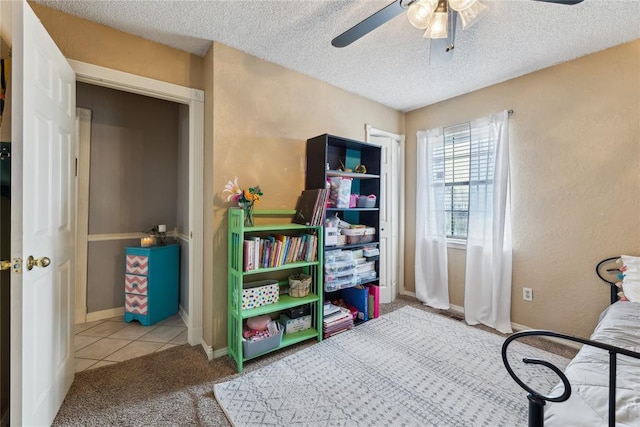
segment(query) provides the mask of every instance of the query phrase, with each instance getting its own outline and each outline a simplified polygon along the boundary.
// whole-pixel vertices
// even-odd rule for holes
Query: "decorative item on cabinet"
[[[245,189],[241,188],[238,183],[238,179],[237,177],[232,181],[228,181],[222,193],[230,193],[227,197],[227,201],[233,201],[237,203],[239,207],[244,210],[245,226],[250,227],[254,225],[253,214],[255,204],[259,203],[260,199],[263,195],[263,193],[259,185]]]
[[[144,232],[145,236],[141,238],[141,247],[163,246],[166,244],[166,240],[167,234],[166,224],[160,224],[158,225],[154,225],[146,231]]]
[[[174,244],[164,246],[144,247],[125,247],[125,310],[124,319],[126,323],[137,319],[143,326],[150,326],[175,314],[178,310],[179,274],[179,245]]]

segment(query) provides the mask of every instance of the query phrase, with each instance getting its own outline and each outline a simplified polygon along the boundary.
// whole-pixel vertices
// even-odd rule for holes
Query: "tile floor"
[[[124,322],[123,316],[75,325],[75,370],[78,372],[120,362],[126,360],[187,343],[187,329],[180,316],[178,314],[151,326],[144,326],[136,321],[128,323]]]

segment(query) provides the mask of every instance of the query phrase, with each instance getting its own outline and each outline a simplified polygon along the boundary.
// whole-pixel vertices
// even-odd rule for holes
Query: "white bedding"
[[[609,355],[607,351],[594,347],[584,345],[564,371],[572,387],[572,394],[568,401],[560,403],[547,403],[545,411],[545,426],[608,426]],[[590,339],[637,352],[640,352],[640,302],[619,301],[607,308],[602,314],[599,322]],[[616,426],[640,426],[640,360],[625,356],[617,355]],[[551,394],[555,395],[561,393],[563,385],[559,384]]]

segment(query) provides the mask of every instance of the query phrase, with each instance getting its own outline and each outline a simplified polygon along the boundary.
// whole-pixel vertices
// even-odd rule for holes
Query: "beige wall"
[[[407,195],[415,194],[415,131],[456,123],[504,109],[516,110],[511,120],[514,227],[514,284],[513,321],[531,326],[545,327],[587,335],[607,298],[607,290],[593,277],[593,265],[602,257],[623,252],[640,252],[640,226],[637,213],[640,206],[640,164],[638,120],[639,106],[639,42],[624,45],[406,114],[400,113],[321,82],[216,43],[203,59],[190,54],[33,4],[36,13],[67,57],[205,91],[205,115],[204,338],[218,350],[226,345],[226,210],[229,205],[220,195],[225,182],[237,176],[243,186],[260,184],[265,192],[262,208],[292,208],[303,185],[305,139],[325,132],[363,140],[365,124],[407,135]],[[414,198],[407,197],[405,287],[413,290]],[[451,251],[452,303],[462,305],[463,253]],[[522,286],[534,288],[535,302],[524,304],[520,298]]]
[[[76,105],[92,111],[91,126],[89,193],[89,235],[132,233],[141,233],[156,224],[166,224],[169,231],[177,225],[179,137],[179,104],[149,97],[84,83],[76,83]],[[123,306],[124,248],[140,241],[123,241],[107,242],[93,241],[88,243],[87,309],[89,313]]]
[[[530,327],[550,329],[587,337],[594,326],[600,311],[607,305],[609,292],[595,276],[594,268],[599,259],[624,253],[640,254],[640,41],[635,41],[424,108],[406,114],[407,166],[407,194],[415,194],[416,164],[416,131],[450,125],[506,109],[513,109],[515,113],[510,120],[513,236],[514,251],[513,276],[512,321]],[[407,197],[405,287],[414,290],[414,239],[415,205],[412,197]],[[463,305],[464,252],[449,249],[452,304]],[[522,301],[522,287],[533,288],[534,302]]]
[[[126,33],[31,2],[28,2],[66,58],[72,59],[184,86],[203,89],[203,61],[201,57]]]
[[[294,209],[297,197],[304,187],[304,144],[307,138],[327,133],[363,140],[365,122],[389,131],[401,133],[403,126],[403,114],[329,85],[216,43],[202,58],[35,4],[30,4],[66,57],[185,86],[203,89],[205,93],[204,258],[203,320],[205,341],[217,350],[226,346],[226,267],[226,211],[229,205],[220,195],[226,181],[238,176],[242,185],[260,184],[265,193],[262,208]]]
[[[274,209],[293,209],[298,196],[304,187],[306,138],[328,133],[364,141],[366,123],[393,132],[401,133],[403,128],[403,115],[396,111],[282,67],[262,60],[221,44],[213,43],[213,153],[207,154],[213,156],[213,212],[207,213],[213,222],[213,256],[204,258],[213,260],[213,322],[214,350],[226,346],[226,326],[227,210],[230,205],[221,193],[227,181],[238,176],[241,186],[260,185],[264,193],[259,208]]]

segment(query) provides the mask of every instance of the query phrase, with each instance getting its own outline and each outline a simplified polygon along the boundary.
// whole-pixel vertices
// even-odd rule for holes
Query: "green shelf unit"
[[[275,311],[280,311],[309,303],[314,303],[319,301],[320,297],[310,292],[307,296],[299,298],[291,297],[287,295],[281,295],[279,301],[275,303],[255,308],[254,309],[242,310],[242,318],[245,319],[252,317],[271,313]]]
[[[283,335],[283,337],[280,346],[274,348],[247,358],[243,358],[243,361],[248,361],[253,359],[270,353],[298,343],[306,340],[315,338],[320,335],[315,328],[305,330],[301,331],[290,334]]]
[[[228,214],[228,334],[227,353],[236,362],[238,372],[242,372],[244,362],[288,346],[310,339],[322,340],[323,268],[323,228],[319,226],[308,226],[291,223],[260,224],[249,227],[244,227],[244,211],[240,208],[230,208]],[[271,234],[299,235],[303,233],[314,233],[317,237],[317,261],[291,262],[278,267],[260,268],[249,271],[243,271],[244,241],[246,236],[265,236]],[[301,306],[307,304],[311,306],[312,324],[310,329],[284,335],[279,346],[248,357],[243,356],[242,336],[243,319],[272,313],[276,319],[278,313],[287,309]],[[312,276],[311,292],[305,297],[295,298],[285,294],[280,294],[278,302],[251,309],[242,310],[242,292],[244,283],[253,280],[257,274],[262,278],[268,278],[278,272],[301,272]],[[295,210],[263,210],[254,212],[254,217],[293,217]],[[279,280],[279,287],[289,285],[287,280]]]
[[[275,271],[279,271],[289,269],[294,269],[296,268],[312,266],[316,264],[316,262],[295,262],[291,263],[288,263],[278,267],[273,267],[261,268],[254,270],[244,272],[244,275],[252,275],[265,273]]]

